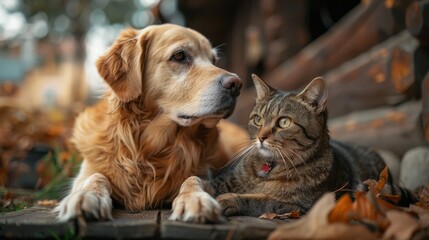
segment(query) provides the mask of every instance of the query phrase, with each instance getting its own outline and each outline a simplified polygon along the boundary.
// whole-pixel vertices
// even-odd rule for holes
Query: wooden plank
[[[51,212],[51,208],[37,207],[30,208],[15,212],[7,213],[0,215],[0,238],[47,238],[70,237],[75,235],[76,233],[74,224],[70,222],[60,223],[55,218],[57,215]]]
[[[266,239],[271,232],[277,227],[279,223],[275,221],[268,220],[251,217],[231,217],[228,222],[217,224],[193,224],[173,221],[169,221],[168,218],[171,212],[164,210],[161,214],[161,237],[165,239],[205,239],[209,240],[216,239]]]
[[[397,107],[386,107],[356,112],[348,115],[331,119],[328,121],[330,134],[333,139],[346,142],[350,142],[375,149],[384,149],[393,152],[399,156],[401,156],[408,150],[417,146],[425,144],[422,137],[422,130],[418,123],[419,121],[422,103],[419,101],[405,103]]]
[[[0,237],[15,238],[68,238],[75,237],[79,235],[90,238],[104,238],[127,239],[137,238],[142,239],[150,239],[155,238],[158,234],[157,230],[158,226],[158,211],[147,211],[135,213],[131,213],[123,210],[114,210],[113,213],[114,220],[98,222],[87,222],[85,227],[79,226],[73,221],[61,223],[56,219],[56,214],[51,212],[51,208],[33,207],[23,210],[4,214],[0,216]],[[84,232],[81,231],[85,228]]]
[[[110,221],[96,222],[98,221],[87,222],[85,226],[85,232],[82,232],[83,227],[76,221],[61,223],[57,221],[56,214],[52,213],[51,208],[35,207],[19,211],[0,215],[0,238],[67,238],[72,239],[78,237],[107,239],[154,239],[158,238],[169,239],[266,239],[269,234],[280,224],[286,221],[261,219],[253,217],[243,216],[231,217],[229,220],[219,224],[194,224],[172,221],[168,221],[171,212],[170,210],[137,212],[133,213],[122,210],[114,210],[113,213],[114,220]]]
[[[158,235],[157,231],[158,225],[158,215],[159,211],[155,210],[138,212],[133,213],[122,210],[114,210],[112,214],[113,214],[114,220],[110,221],[94,222],[88,222],[84,236],[90,238],[101,238],[130,239],[136,238],[143,239],[149,239],[154,238]]]
[[[230,236],[234,233],[234,229],[230,229],[232,228],[226,224],[193,224],[175,221],[169,221],[168,219],[172,212],[168,210],[162,210],[161,215],[160,224],[161,238],[166,239],[205,239],[209,240],[220,239],[231,239]]]

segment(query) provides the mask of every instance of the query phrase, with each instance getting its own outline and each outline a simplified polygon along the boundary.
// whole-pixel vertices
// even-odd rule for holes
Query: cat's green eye
[[[257,116],[254,116],[253,120],[254,124],[258,126],[262,126],[263,124],[263,120],[260,116],[256,115]]]
[[[286,128],[290,126],[292,122],[290,118],[288,117],[283,117],[279,119],[278,122],[278,126],[281,128]]]

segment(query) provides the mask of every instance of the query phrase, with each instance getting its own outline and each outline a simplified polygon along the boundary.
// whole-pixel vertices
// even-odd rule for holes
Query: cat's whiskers
[[[287,155],[287,153],[283,151],[281,147],[278,147],[276,148],[280,153],[281,156],[284,160],[283,155],[288,159],[288,161],[293,167],[296,172],[297,174],[298,172],[298,171],[294,163],[293,162],[293,161],[289,155],[288,153]]]
[[[254,146],[252,145],[248,145],[243,147],[236,153],[235,153],[228,164],[228,169],[225,171],[229,172],[235,164],[239,164],[236,162],[238,162],[245,158],[254,150]]]
[[[292,149],[288,149],[288,150],[298,157],[301,161],[303,164],[307,166],[310,171],[311,169],[307,163],[305,162],[303,158],[294,151]]]
[[[280,150],[280,149],[275,148],[275,151],[278,152],[279,155],[282,159],[286,167],[288,167],[286,161],[283,156]],[[286,181],[287,180],[289,180],[290,174],[285,174]]]
[[[279,155],[282,159],[284,163],[284,164],[286,168],[288,166],[285,159],[284,158],[279,149],[275,148],[274,149]]]

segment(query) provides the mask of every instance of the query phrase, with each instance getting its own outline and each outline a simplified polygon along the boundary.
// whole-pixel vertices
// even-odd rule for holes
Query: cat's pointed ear
[[[254,83],[256,90],[258,100],[268,95],[272,90],[273,89],[269,86],[261,79],[256,75],[254,74],[252,74],[252,79]]]
[[[328,92],[325,80],[321,77],[317,77],[310,82],[303,91],[296,96],[300,98],[304,101],[312,107],[313,107],[316,113],[320,113],[324,111],[326,107],[327,98],[328,96]]]

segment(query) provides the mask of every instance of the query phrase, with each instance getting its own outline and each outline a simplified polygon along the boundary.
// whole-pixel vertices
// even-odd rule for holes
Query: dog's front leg
[[[172,214],[170,217],[170,220],[176,220],[195,223],[216,222],[220,222],[222,218],[221,215],[220,206],[216,200],[205,190],[210,187],[208,183],[196,176],[193,176],[186,179],[183,183],[180,189],[179,195],[175,199],[173,203]]]
[[[76,218],[82,217],[86,219],[98,219],[102,220],[113,219],[111,214],[112,208],[112,201],[110,195],[112,191],[109,181],[105,176],[99,173],[85,173],[82,168],[80,173],[74,181],[73,187],[71,193],[61,201],[59,205],[53,210],[58,212],[58,219],[61,221],[65,221]]]

